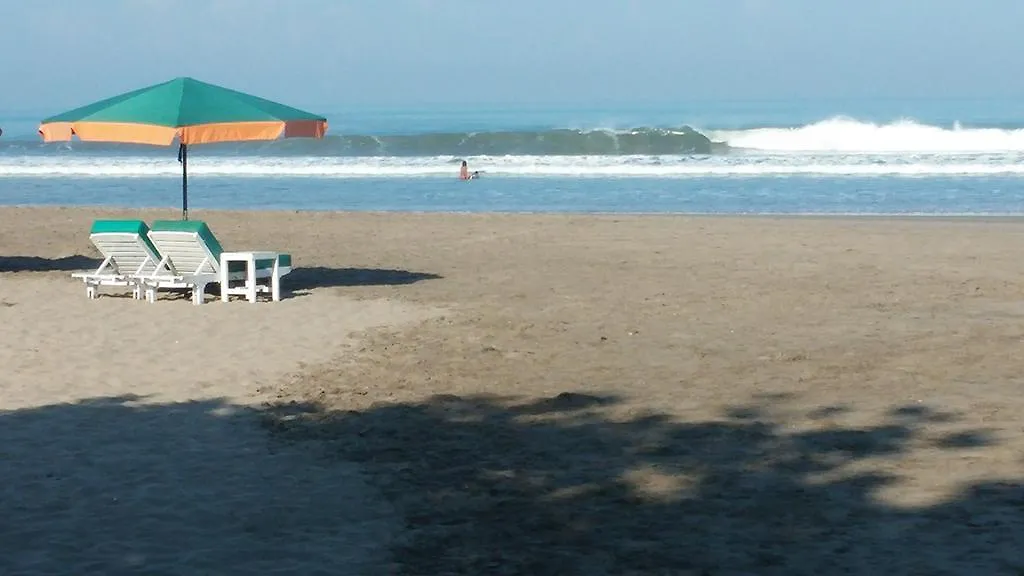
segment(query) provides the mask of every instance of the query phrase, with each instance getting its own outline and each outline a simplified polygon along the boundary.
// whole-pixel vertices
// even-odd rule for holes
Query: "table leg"
[[[276,302],[280,300],[280,258],[276,257],[274,261],[271,279],[272,300]]]
[[[257,295],[256,288],[256,271],[255,258],[251,256],[247,259],[247,271],[246,286],[248,299],[250,303],[255,303]]]

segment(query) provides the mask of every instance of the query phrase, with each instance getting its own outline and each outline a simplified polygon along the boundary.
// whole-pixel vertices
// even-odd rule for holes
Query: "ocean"
[[[252,209],[497,212],[906,215],[1024,215],[1024,101],[921,99],[917,100],[870,100],[714,101],[652,106],[440,106],[417,108],[327,107],[309,108],[327,115],[330,126],[327,139],[208,145],[189,149],[189,209]],[[0,113],[0,205],[180,207],[180,170],[175,149],[80,142],[43,145],[35,131],[39,119],[60,110],[41,110],[36,113]],[[483,176],[471,182],[457,181],[458,165],[464,159]]]

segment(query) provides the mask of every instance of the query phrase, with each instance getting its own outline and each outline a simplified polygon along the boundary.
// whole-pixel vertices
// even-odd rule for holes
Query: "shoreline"
[[[367,215],[374,216],[431,216],[528,217],[561,217],[611,219],[618,217],[645,218],[715,219],[796,220],[907,221],[990,222],[1024,221],[1024,213],[780,213],[653,212],[555,211],[460,211],[406,210],[287,209],[277,208],[213,208],[209,209],[190,207],[190,214],[226,214],[230,213]],[[148,212],[164,212],[176,210],[165,206],[150,206],[134,207],[119,205],[55,204],[0,204],[0,210],[76,210],[121,213]]]

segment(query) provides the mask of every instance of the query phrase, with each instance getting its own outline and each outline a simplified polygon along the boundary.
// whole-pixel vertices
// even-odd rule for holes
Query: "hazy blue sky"
[[[367,0],[0,0],[0,110],[56,110],[184,74],[302,106],[318,107],[374,103],[391,106],[449,103],[665,103],[686,99],[776,99],[830,97],[1012,97],[1024,95],[1024,77],[1018,63],[1024,51],[1024,35],[1019,34],[1024,5],[1018,0]]]

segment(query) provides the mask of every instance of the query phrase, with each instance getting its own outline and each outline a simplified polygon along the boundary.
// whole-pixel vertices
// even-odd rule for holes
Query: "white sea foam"
[[[733,131],[710,131],[706,134],[714,141],[724,142],[732,147],[763,151],[782,152],[899,153],[945,153],[949,154],[970,153],[1024,152],[1024,129],[966,128],[956,125],[945,127],[922,124],[909,119],[886,124],[874,124],[843,117],[836,117],[823,121],[794,128],[762,128]]]
[[[826,152],[794,154],[751,153],[715,156],[479,156],[468,159],[473,170],[483,170],[486,177],[604,177],[665,178],[786,176],[790,175],[821,176],[975,176],[1024,174],[1024,154],[1012,153],[986,154],[875,154]],[[350,158],[221,156],[204,158],[196,154],[189,162],[189,174],[207,177],[271,177],[352,178],[455,177],[457,165],[451,156]],[[0,157],[0,177],[58,178],[67,177],[133,178],[180,176],[180,167],[173,157],[111,157],[69,156],[19,156]]]

